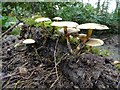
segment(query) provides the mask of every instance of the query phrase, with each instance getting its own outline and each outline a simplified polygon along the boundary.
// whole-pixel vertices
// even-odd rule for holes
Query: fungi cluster
[[[61,27],[61,29],[57,31],[63,35],[67,43],[67,47],[68,47],[70,53],[72,54],[74,53],[72,48],[70,44],[70,35],[76,34],[73,36],[78,39],[79,41],[80,39],[80,43],[76,48],[76,50],[80,50],[81,48],[81,44],[85,46],[86,45],[92,47],[96,46],[100,46],[104,44],[103,40],[102,40],[95,38],[91,38],[91,37],[93,30],[102,30],[109,29],[107,26],[99,24],[93,23],[89,23],[81,24],[79,25],[78,23],[70,21],[60,21],[63,19],[61,17],[57,17],[53,18],[54,22],[51,23],[51,25],[53,28],[52,34],[54,34],[55,28],[56,27]],[[42,17],[43,18],[38,18],[34,21],[38,23],[41,22],[43,27],[44,27],[44,22],[47,21],[51,21],[51,19]],[[80,31],[81,29],[88,30],[86,34],[84,34]],[[30,41],[31,43],[34,41]],[[23,44],[25,42],[24,40]],[[28,43],[30,44],[29,41]]]
[[[109,29],[107,26],[99,24],[93,23],[89,23],[81,24],[79,25],[78,23],[70,21],[63,21],[59,22],[54,22],[51,24],[52,26],[63,27],[63,28],[58,31],[63,34],[65,37],[67,44],[68,48],[71,54],[72,53],[73,54],[74,53],[72,49],[70,43],[70,39],[69,41],[70,37],[69,36],[75,33],[76,33],[75,36],[76,38],[80,40],[81,43],[79,44],[83,44],[91,47],[96,46],[100,46],[104,44],[105,43],[101,40],[96,38],[91,38],[91,37],[93,30],[102,30]],[[80,29],[88,30],[87,34],[79,33],[77,32],[80,32]],[[78,45],[77,49],[78,49],[82,48],[80,46],[82,45]]]

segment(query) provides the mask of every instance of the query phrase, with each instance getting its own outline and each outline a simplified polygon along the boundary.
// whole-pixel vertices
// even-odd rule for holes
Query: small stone
[[[17,68],[19,69],[19,73],[22,74],[27,74],[28,70],[26,69],[28,68],[22,67]]]
[[[79,87],[75,85],[74,84],[74,89],[78,89],[79,90]]]

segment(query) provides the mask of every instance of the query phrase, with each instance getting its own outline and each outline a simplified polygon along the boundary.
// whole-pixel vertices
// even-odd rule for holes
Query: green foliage
[[[20,27],[15,27],[17,28],[14,28],[10,34],[15,35],[20,35]]]
[[[114,33],[118,33],[118,28],[119,24],[118,22],[119,18],[118,14],[119,10],[119,7],[117,6],[115,11],[111,13],[108,13],[108,7],[110,3],[108,2],[109,3],[104,2],[100,8],[95,8],[88,3],[89,4],[84,4],[81,2],[75,2],[72,0],[71,0],[72,2],[39,2],[7,2],[3,2],[2,5],[2,17],[3,19],[0,18],[0,24],[2,21],[2,26],[4,30],[10,26],[11,24],[7,21],[9,21],[8,18],[12,17],[16,17],[20,19],[24,18],[28,18],[28,20],[26,19],[25,22],[26,22],[30,25],[34,25],[34,21],[30,18],[34,15],[39,16],[49,17],[51,19],[56,16],[59,16],[63,18],[63,20],[75,21],[76,22],[80,24],[88,22],[94,22],[104,24],[111,28],[106,32],[109,33],[107,32]],[[13,21],[12,19],[11,22]],[[57,0],[53,0],[55,1]]]
[[[51,24],[52,22],[53,21],[49,21],[45,22],[45,27],[48,28],[52,28]]]
[[[97,48],[99,47],[93,47],[90,51],[94,54],[102,56],[109,56],[111,54],[108,50]]]
[[[7,28],[12,25],[15,24],[16,20],[17,21],[16,17],[4,16],[3,15],[0,19],[1,23],[2,21],[2,26],[5,26]]]
[[[6,16],[1,16],[0,20],[0,24],[2,27],[3,32],[4,30],[8,30],[6,29],[13,25],[16,24],[17,20],[16,17]]]
[[[80,43],[79,40],[76,40],[78,39],[70,35],[70,43],[73,44],[79,44]]]
[[[27,18],[23,18],[22,21],[26,22],[24,23],[30,26],[32,26],[36,23],[35,22],[34,18],[28,17]]]

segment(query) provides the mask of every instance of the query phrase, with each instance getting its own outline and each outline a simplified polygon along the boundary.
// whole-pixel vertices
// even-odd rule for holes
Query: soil
[[[41,88],[48,89],[48,88],[55,89],[61,89],[65,90],[70,89],[80,90],[82,88],[88,88],[88,90],[101,90],[104,88],[108,89],[115,90],[119,87],[119,81],[120,75],[119,71],[117,71],[112,63],[115,60],[105,57],[97,56],[89,52],[86,52],[80,53],[76,55],[71,55],[68,51],[66,44],[61,38],[60,36],[56,36],[52,35],[49,31],[42,28],[36,28],[32,27],[30,30],[28,26],[23,26],[22,30],[23,30],[21,35],[20,36],[16,36],[8,35],[4,36],[1,41],[2,50],[1,54],[2,62],[2,71],[0,75],[0,79],[2,80],[2,88],[6,89],[7,88],[33,88],[38,89],[36,88],[43,89]],[[26,38],[30,38],[30,37],[34,39],[36,42],[35,44],[27,45],[21,44],[25,37]],[[17,44],[20,43],[20,45]]]
[[[94,37],[102,39],[104,41],[104,45],[99,47],[99,49],[100,47],[102,51],[104,49],[109,51],[110,53],[109,58],[111,58],[111,59],[120,61],[120,54],[119,56],[120,52],[120,45],[119,38],[119,34],[105,34],[101,35],[97,36],[98,35],[94,36]]]

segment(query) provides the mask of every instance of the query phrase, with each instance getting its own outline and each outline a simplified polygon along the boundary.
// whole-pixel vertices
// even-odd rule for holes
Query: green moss
[[[80,43],[78,39],[72,36],[70,36],[70,43],[73,44],[79,44]]]
[[[94,47],[89,51],[92,52],[94,54],[102,56],[110,56],[111,54],[108,50],[104,49],[100,49],[99,47]]]
[[[120,64],[116,64],[115,67],[119,72],[120,70]]]

